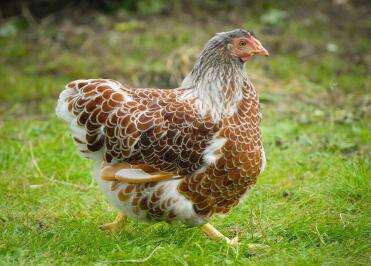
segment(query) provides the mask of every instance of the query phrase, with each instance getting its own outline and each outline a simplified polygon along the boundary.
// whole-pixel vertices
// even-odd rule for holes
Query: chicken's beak
[[[265,56],[269,56],[269,52],[263,47],[259,40],[258,40],[252,36],[251,37],[252,43],[253,43],[251,52],[249,53],[252,55],[258,54],[259,55]]]

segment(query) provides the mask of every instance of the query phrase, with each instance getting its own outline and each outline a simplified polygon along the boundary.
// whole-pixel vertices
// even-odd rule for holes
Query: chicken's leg
[[[110,231],[110,232],[115,234],[119,232],[123,225],[126,217],[125,216],[124,214],[120,213],[118,213],[118,214],[113,222],[104,224],[100,226],[100,229]]]
[[[211,224],[207,223],[200,228],[210,237],[213,238],[225,239],[228,244],[234,246],[238,244],[238,238],[237,236],[232,239],[230,239],[226,237],[213,226]]]

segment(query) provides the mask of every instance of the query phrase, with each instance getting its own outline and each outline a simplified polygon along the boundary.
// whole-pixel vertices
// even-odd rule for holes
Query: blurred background
[[[190,69],[196,57],[207,40],[217,32],[239,28],[252,29],[271,54],[271,58],[256,58],[247,64],[247,70],[261,94],[262,101],[285,101],[284,109],[290,108],[296,101],[311,105],[333,105],[337,113],[335,119],[352,119],[368,112],[371,62],[370,46],[371,26],[371,6],[368,1],[333,0],[329,1],[263,1],[243,0],[221,1],[124,0],[118,1],[108,0],[88,1],[29,0],[25,1],[9,1],[0,3],[0,112],[8,116],[39,115],[51,112],[58,94],[68,81],[83,78],[113,78],[133,87],[177,87]]]

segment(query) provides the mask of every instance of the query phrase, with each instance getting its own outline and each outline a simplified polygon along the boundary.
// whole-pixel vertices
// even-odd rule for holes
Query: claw
[[[124,223],[125,217],[123,214],[119,213],[113,222],[104,224],[99,227],[102,230],[108,231],[112,233],[113,234],[117,234],[121,229]]]
[[[227,244],[231,246],[237,246],[239,242],[239,237],[237,236],[232,239],[226,238]]]
[[[239,239],[238,236],[237,236],[232,239],[230,239],[226,237],[214,227],[211,224],[207,223],[208,224],[204,224],[201,228],[209,237],[214,238],[225,239],[228,245],[235,246],[239,245],[238,244]]]

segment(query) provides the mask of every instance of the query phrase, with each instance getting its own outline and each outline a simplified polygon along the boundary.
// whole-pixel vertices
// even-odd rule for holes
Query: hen
[[[107,79],[76,80],[68,84],[60,95],[56,109],[57,116],[69,123],[71,135],[81,155],[94,161],[94,177],[102,191],[120,213],[114,221],[101,227],[116,232],[123,223],[125,217],[130,217],[136,220],[155,221],[170,221],[179,220],[190,225],[201,225],[203,230],[211,237],[226,239],[228,243],[234,244],[237,239],[229,240],[208,223],[213,214],[224,214],[237,205],[255,183],[259,174],[264,170],[265,158],[259,126],[261,118],[258,96],[244,69],[244,63],[256,54],[268,56],[268,52],[254,36],[251,31],[237,29],[228,32],[218,33],[208,41],[192,69],[179,88],[169,90],[142,88],[128,88],[116,81]]]

